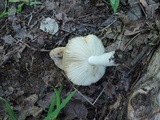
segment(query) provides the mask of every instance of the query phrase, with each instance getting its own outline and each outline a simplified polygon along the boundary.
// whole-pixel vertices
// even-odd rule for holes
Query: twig
[[[98,120],[103,120],[104,116],[105,116],[107,107],[106,108],[107,104],[106,102],[107,100],[107,96],[105,94],[105,104],[103,108],[102,113]]]
[[[26,43],[23,41],[22,42],[22,37],[21,39],[16,42],[16,43],[20,42],[29,48],[33,50],[38,50],[30,46]]]
[[[124,49],[125,51],[126,49],[133,40],[141,34],[142,33],[139,33],[133,37],[125,46],[126,46]]]
[[[109,27],[114,23],[118,20],[117,19],[113,21],[111,22],[113,23],[111,23],[99,31],[101,32],[105,30]]]
[[[94,106],[97,101],[104,91],[107,85],[106,85],[98,96],[94,101],[93,103],[86,97],[73,85],[63,71],[62,73],[69,82],[74,89],[84,98],[87,102],[93,106]]]
[[[73,19],[73,21],[77,21],[78,20],[89,16],[93,14],[86,14],[88,15],[84,15],[79,17],[75,19]]]
[[[155,112],[151,113],[150,114],[140,118],[140,120],[145,120],[150,117],[154,116],[159,113],[160,113],[160,107],[158,107],[158,108]]]
[[[54,49],[57,44],[58,48],[62,43],[66,37],[67,36],[71,33],[68,33],[64,35],[61,41],[60,39],[53,47]]]
[[[139,1],[139,4],[142,10],[145,15],[145,16],[147,20],[147,15],[143,7]]]
[[[85,100],[93,106],[95,105],[88,99],[76,88],[75,87],[70,81],[63,71],[62,72],[62,73],[67,80],[68,80],[70,84],[73,88],[74,89],[82,96]]]
[[[32,12],[27,25],[29,26],[33,17],[32,14]]]
[[[119,40],[118,47],[116,48],[120,49],[121,44],[122,46],[122,41],[123,35],[125,28],[125,26],[124,26],[121,33],[121,40]]]
[[[89,99],[86,98],[88,97],[86,97],[76,88],[72,85],[72,87],[76,90],[77,90],[78,93],[88,102],[93,106],[94,106],[94,102],[93,104]]]
[[[98,96],[93,103],[93,106],[95,104],[104,91],[107,85],[106,85]]]

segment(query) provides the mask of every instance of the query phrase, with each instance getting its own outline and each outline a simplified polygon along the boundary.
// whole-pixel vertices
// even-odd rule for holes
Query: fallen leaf
[[[14,44],[12,43],[16,40],[11,36],[13,35],[8,35],[6,36],[5,36],[1,39],[3,39],[5,43],[10,44]]]
[[[36,106],[33,106],[32,108],[28,110],[31,116],[32,115],[34,117],[38,116],[42,111],[42,109]]]
[[[40,29],[44,31],[45,32],[49,33],[53,35],[57,32],[58,32],[59,28],[57,27],[59,27],[57,22],[53,19],[48,17],[48,18],[43,19],[41,22]]]
[[[8,15],[8,20],[11,21],[15,21],[17,19],[16,16],[16,8],[17,7],[13,6],[7,11],[14,11],[9,14]]]
[[[23,105],[24,103],[23,108],[19,108],[21,109],[19,116],[19,118],[17,119],[21,120],[25,120],[26,118],[27,117],[33,115],[31,116],[36,117],[42,112],[42,108],[40,108],[34,105],[37,101],[38,99],[38,95],[37,94],[33,94],[28,97],[24,99],[23,103]]]
[[[37,43],[41,48],[44,44],[44,40],[42,36],[39,36],[37,39]]]
[[[110,99],[113,99],[114,95],[115,97],[117,93],[116,94],[116,89],[114,85],[110,82],[107,82],[104,92]]]
[[[159,7],[160,3],[158,2],[152,1],[154,0],[149,0],[148,4],[149,2],[148,6],[145,7],[146,13],[147,18],[149,19],[153,19],[155,16],[155,9],[156,11]]]
[[[58,20],[62,20],[63,16],[63,14],[61,13],[56,14],[55,16]]]
[[[135,35],[141,32],[142,31],[144,30],[142,29],[144,25],[145,24],[141,21],[137,21],[139,20],[132,22],[130,26],[128,27],[130,28],[126,28],[124,34],[124,35],[128,36]]]
[[[21,110],[20,114],[18,119],[21,120],[25,120],[26,118],[27,117],[32,115],[33,117],[37,117],[42,111],[42,109],[36,106],[31,106],[33,107],[26,108],[23,110]]]
[[[25,101],[29,104],[26,106],[30,105],[34,105],[35,103],[35,101],[36,103],[38,99],[38,95],[37,94],[33,94],[31,95],[24,100]]]
[[[53,100],[54,94],[53,92],[49,92],[51,93],[47,93],[45,97],[42,99],[41,99],[37,102],[40,107],[44,110],[46,110],[46,108],[48,108],[52,100]]]
[[[77,101],[71,101],[73,102],[69,102],[65,108],[64,109],[64,110],[66,117],[64,120],[71,120],[75,118],[84,119],[87,117],[88,111],[86,107],[84,106],[85,105]]]
[[[136,4],[134,4],[127,13],[128,16],[130,20],[134,20],[133,21],[138,19],[142,17],[143,13],[142,15],[142,12],[141,8],[138,3]]]
[[[52,1],[53,2],[49,1],[46,1],[45,4],[46,9],[49,10],[54,10],[56,7],[55,3],[56,5],[56,3]]]

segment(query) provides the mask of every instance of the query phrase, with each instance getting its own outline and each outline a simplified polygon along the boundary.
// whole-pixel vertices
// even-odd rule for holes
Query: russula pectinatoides
[[[63,53],[65,49],[65,47],[58,47],[54,49],[49,52],[49,54],[51,58],[52,59],[53,59],[56,66],[63,70],[63,66],[62,61],[63,57]]]
[[[63,50],[63,54],[62,58],[60,62],[63,65],[61,66],[57,66],[59,67],[65,71],[65,73],[71,82],[77,85],[79,85],[86,86],[96,82],[101,79],[105,72],[105,68],[108,66],[116,66],[118,61],[116,61],[121,59],[118,58],[123,56],[120,55],[120,56],[116,53],[120,51],[117,51],[105,52],[105,49],[101,40],[96,36],[92,34],[82,37],[76,37],[71,39]],[[50,53],[51,58],[55,61],[55,64],[58,62],[52,57],[55,50],[54,48]],[[62,50],[58,50],[61,51],[62,53]],[[116,60],[115,58],[117,58],[117,60]]]

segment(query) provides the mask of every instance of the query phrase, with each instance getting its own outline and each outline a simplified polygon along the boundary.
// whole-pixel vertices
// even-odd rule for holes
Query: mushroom
[[[101,40],[96,36],[91,34],[92,35],[90,35],[83,37],[76,37],[70,40],[66,46],[63,55],[63,60],[62,58],[63,65],[63,69],[65,72],[67,76],[74,84],[79,85],[86,86],[96,82],[100,79],[101,79],[105,72],[106,65],[107,66],[116,66],[114,58],[115,56],[115,51],[110,51],[112,52],[105,53],[105,49],[103,45]]]
[[[52,59],[53,59],[56,66],[63,70],[62,60],[63,58],[63,52],[65,48],[66,47],[60,47],[56,48],[50,51],[49,54],[51,58]]]
[[[76,37],[71,39],[66,46],[67,47],[59,47],[52,50],[51,50],[49,54],[52,59],[54,60],[56,66],[57,65],[60,69],[64,70],[67,76],[71,82],[77,85],[79,85],[86,86],[96,82],[102,78],[102,77],[105,73],[105,68],[108,66],[114,66],[119,65],[116,63],[122,63],[124,60],[124,56],[122,51],[118,50],[113,51],[105,53],[105,49],[103,45],[101,40],[96,36],[92,34],[82,37]]]

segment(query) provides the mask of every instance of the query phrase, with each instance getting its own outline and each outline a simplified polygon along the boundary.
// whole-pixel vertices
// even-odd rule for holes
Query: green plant
[[[66,105],[70,100],[73,96],[75,94],[76,90],[75,90],[72,92],[61,102],[60,97],[63,87],[62,85],[58,90],[56,89],[54,89],[55,95],[55,96],[52,101],[49,108],[47,115],[44,119],[45,120],[55,120],[57,117],[62,108],[64,108]],[[8,101],[1,97],[0,96],[0,100],[1,100],[5,103],[5,107],[6,107],[8,113],[11,120],[18,120]]]
[[[41,2],[23,2],[19,4],[18,5],[16,9],[17,10],[11,10],[7,11],[6,8],[8,4],[8,2],[6,2],[5,9],[1,14],[0,12],[0,18],[5,17],[3,16],[8,15],[12,13],[17,12],[17,13],[21,12],[24,5],[31,5],[29,6],[34,5],[41,4]],[[20,2],[18,0],[9,0],[10,3]]]
[[[1,97],[0,96],[0,100],[2,100],[5,104],[5,106],[9,115],[11,120],[18,120],[15,114],[10,105],[8,101]]]
[[[73,96],[75,94],[76,90],[75,90],[72,92],[61,102],[60,97],[60,93],[61,95],[62,89],[64,87],[61,86],[58,91],[55,89],[54,88],[55,96],[52,101],[48,111],[47,116],[43,119],[46,120],[55,120],[57,117],[62,108],[64,108],[66,105],[70,100]]]
[[[114,12],[115,13],[116,13],[119,5],[119,0],[110,0],[110,3]]]

